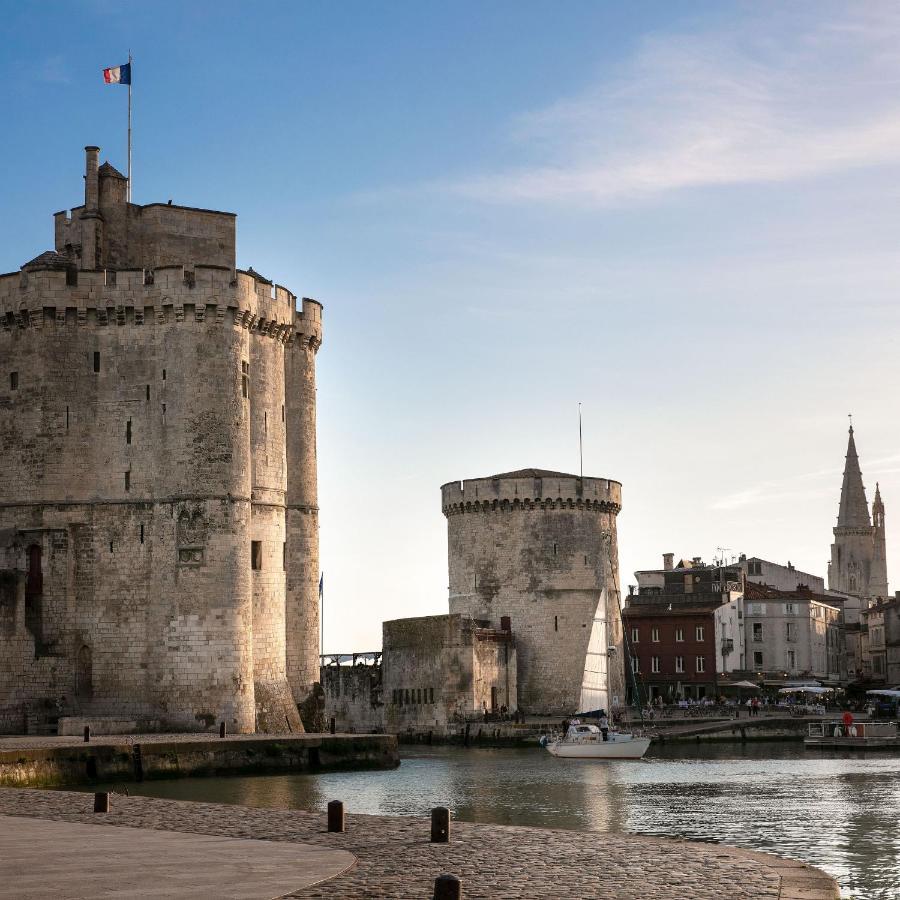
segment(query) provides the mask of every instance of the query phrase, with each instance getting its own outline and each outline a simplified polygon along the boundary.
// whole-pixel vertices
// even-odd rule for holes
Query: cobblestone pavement
[[[325,813],[263,809],[112,795],[109,814],[93,814],[91,793],[9,789],[0,789],[0,814],[280,841],[302,842],[351,851],[359,860],[353,869],[321,885],[288,895],[297,898],[395,898],[399,900],[430,899],[436,875],[447,872],[460,876],[466,900],[562,897],[631,900],[820,900],[840,897],[833,880],[819,871],[796,861],[718,845],[650,837],[460,823],[453,822],[450,844],[430,844],[427,818],[352,815],[352,801],[348,798],[347,832],[338,835],[325,832]]]

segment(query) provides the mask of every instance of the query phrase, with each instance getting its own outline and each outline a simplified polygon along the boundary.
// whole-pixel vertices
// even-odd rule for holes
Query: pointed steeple
[[[842,486],[837,527],[872,527],[854,439],[854,432],[852,424],[849,429],[849,438]]]

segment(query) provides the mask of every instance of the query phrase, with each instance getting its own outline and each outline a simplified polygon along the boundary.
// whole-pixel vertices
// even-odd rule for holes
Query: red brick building
[[[633,672],[632,693],[636,681],[642,700],[659,696],[668,702],[683,697],[697,699],[715,696],[717,692],[715,628],[714,610],[722,603],[717,600],[696,605],[646,604],[628,606],[623,611],[626,633],[627,663]]]

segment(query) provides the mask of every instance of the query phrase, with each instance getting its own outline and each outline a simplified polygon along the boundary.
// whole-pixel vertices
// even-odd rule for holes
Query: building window
[[[242,370],[242,395],[245,399],[249,397],[249,364],[243,360],[241,364]]]
[[[660,673],[660,656],[651,656],[651,671],[654,673]]]
[[[638,657],[632,657],[631,660],[632,668],[632,672],[636,674],[640,674],[640,665]]]
[[[696,656],[696,672],[701,673],[705,671],[705,657],[701,656]]]
[[[19,381],[19,376],[18,372],[10,372],[10,390],[14,391],[18,389]]]
[[[558,631],[558,616],[554,615],[554,631]]]
[[[753,656],[754,667],[761,668],[763,665],[763,655],[762,651],[754,651]]]
[[[684,656],[675,656],[675,669],[676,673],[684,673]]]
[[[786,640],[790,642],[796,641],[796,624],[792,622],[785,623],[786,633]]]
[[[130,480],[131,472],[124,472],[124,488],[126,492],[130,491],[130,484],[131,478]]]
[[[700,625],[695,627],[695,635],[696,641],[702,642],[704,639],[704,626]]]
[[[752,638],[754,642],[763,642],[763,627],[762,623],[753,623],[752,630]]]
[[[748,574],[753,575],[762,575],[762,565],[760,561],[748,561]]]
[[[651,642],[659,642],[660,638],[659,637],[659,628],[654,626],[651,630]]]
[[[684,631],[681,627],[675,629],[675,642],[684,642]]]
[[[791,603],[784,603],[784,613],[787,615],[795,615],[795,604]]]
[[[631,631],[631,638],[633,644],[639,642],[639,630],[637,627],[633,627]]]
[[[132,442],[132,420],[128,419],[126,423],[126,444],[130,445]]]
[[[93,352],[93,373],[100,373],[100,351]]]
[[[787,650],[787,664],[788,668],[792,670],[796,668],[796,652],[792,650]]]
[[[251,541],[251,569],[258,571],[262,569],[262,549],[260,541]]]
[[[429,702],[433,704],[434,702],[434,692],[433,687],[429,689],[429,694],[430,698]]]
[[[282,556],[283,570],[287,570],[287,543],[283,541],[283,552]]]

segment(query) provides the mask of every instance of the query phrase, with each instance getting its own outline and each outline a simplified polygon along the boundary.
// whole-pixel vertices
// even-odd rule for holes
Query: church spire
[[[851,423],[849,430],[849,438],[842,486],[837,527],[872,527],[854,439],[854,431]]]

